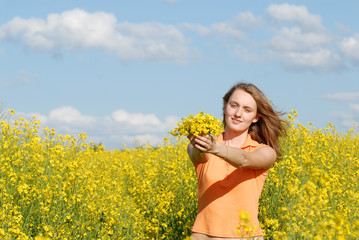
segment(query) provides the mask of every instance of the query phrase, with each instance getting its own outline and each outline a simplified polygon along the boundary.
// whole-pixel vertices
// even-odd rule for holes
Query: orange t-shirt
[[[192,228],[192,232],[205,234],[210,236],[219,237],[250,237],[263,235],[258,219],[258,203],[265,181],[270,169],[237,168],[229,164],[223,159],[209,153],[208,162],[198,164],[195,166],[198,182],[198,211],[196,219]],[[252,140],[251,136],[248,134],[247,140],[241,148],[247,152],[251,152],[264,145]],[[256,231],[246,232],[242,227],[242,231],[238,232],[240,221],[246,226],[251,227],[255,227]],[[239,215],[242,211],[250,215],[250,222],[241,220]],[[223,134],[214,140],[223,144]]]

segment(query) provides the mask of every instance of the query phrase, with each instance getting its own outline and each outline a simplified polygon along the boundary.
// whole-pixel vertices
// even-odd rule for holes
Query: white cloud
[[[350,104],[349,106],[351,111],[352,111],[353,114],[359,117],[359,104]]]
[[[89,13],[80,9],[76,9],[57,14],[49,14],[46,20],[37,18],[23,19],[18,16],[5,24],[0,26],[0,39],[11,41],[18,42],[32,49],[39,50],[55,50],[59,48],[71,50],[76,49],[97,48],[111,52],[115,52],[121,60],[146,60],[165,61],[170,60],[178,62],[185,62],[190,56],[190,51],[188,48],[188,43],[184,36],[175,26],[171,25],[152,22],[150,23],[136,23],[123,22],[119,23],[114,15],[104,12]]]
[[[278,4],[271,4],[267,9],[267,13],[270,18],[276,22],[282,24],[293,23],[299,25],[302,29],[309,30],[322,30],[323,28],[321,21],[323,21],[319,15],[310,14],[305,6],[301,6],[286,4],[276,5]]]
[[[335,25],[337,30],[341,33],[344,34],[350,34],[352,31],[350,27],[346,25],[340,23],[336,23]]]
[[[359,92],[339,92],[337,93],[331,94],[327,94],[322,96],[323,99],[338,101],[340,101],[351,102],[345,107],[347,108],[344,113],[344,111],[335,111],[331,114],[334,118],[338,119],[339,123],[346,128],[352,128],[356,123],[358,126],[359,120],[359,104],[357,103],[352,103],[359,101]]]
[[[323,96],[324,99],[334,100],[347,101],[352,101],[359,100],[359,92],[338,92],[340,93],[328,94]]]
[[[126,136],[123,138],[124,142],[138,144],[140,145],[145,144],[149,144],[154,145],[154,144],[151,143],[156,143],[155,145],[157,145],[161,143],[163,139],[158,136],[153,135],[149,134],[143,134],[145,135],[127,136]]]
[[[298,27],[294,27],[290,29],[286,27],[282,27],[277,36],[275,36],[269,41],[268,46],[270,49],[280,51],[303,51],[314,48],[322,46],[328,44],[332,42],[332,38],[326,34],[315,32],[303,32],[302,29]]]
[[[229,21],[225,22],[221,22],[212,24],[211,29],[218,34],[220,34],[224,36],[229,36],[235,39],[242,40],[240,41],[244,41],[247,39],[246,30],[256,28],[260,26],[263,22],[263,19],[259,17],[257,18],[250,12],[246,12],[244,13],[240,13],[234,17]]]
[[[54,121],[63,122],[69,124],[77,123],[84,124],[90,124],[96,121],[94,117],[82,115],[78,110],[70,106],[66,106],[64,107],[58,108],[51,111],[50,110],[49,117],[48,116],[49,121]]]
[[[343,63],[340,55],[333,50],[334,38],[328,34],[320,32],[303,32],[301,28],[297,27],[289,28],[283,27],[280,32],[264,45],[267,47],[270,58],[278,60],[285,66],[289,68],[331,71],[340,69],[342,67]]]
[[[199,35],[204,36],[208,36],[213,33],[217,33],[217,35],[225,36],[229,36],[243,41],[246,37],[244,29],[245,30],[256,28],[263,24],[263,19],[260,17],[256,17],[250,12],[243,12],[245,13],[240,13],[235,16],[230,20],[225,22],[221,22],[213,23],[211,26],[207,27],[200,24],[183,23],[178,25],[181,29],[194,31],[198,33]]]
[[[352,128],[359,125],[359,104],[355,103],[351,103],[347,106],[349,107],[347,111],[343,112],[344,111],[333,111],[331,115],[335,118],[339,120],[338,121],[343,127],[348,128]],[[340,99],[338,100],[344,100],[350,99],[354,96],[347,95],[343,95],[342,97],[339,93],[338,95],[333,95],[333,98],[334,96],[336,101],[339,97]],[[357,99],[357,96],[355,96],[355,99]]]
[[[225,36],[229,36],[236,39],[242,40],[242,41],[246,39],[246,35],[244,31],[242,29],[238,28],[230,23],[214,23],[211,28],[216,32],[221,34]]]
[[[125,143],[129,146],[137,144],[145,144],[149,143],[154,146],[160,144],[164,137],[168,137],[170,131],[175,127],[180,118],[173,116],[167,116],[164,120],[160,120],[155,114],[129,113],[124,110],[117,110],[113,112],[111,116],[98,117],[85,115],[72,106],[66,106],[51,110],[49,114],[45,115],[36,113],[17,113],[15,117],[19,116],[28,119],[32,119],[33,115],[36,115],[36,119],[40,120],[42,129],[44,127],[54,128],[57,134],[66,135],[72,135],[77,137],[79,133],[85,132],[88,137],[88,141],[92,141],[96,143],[102,143],[105,147],[110,149],[121,148],[122,144]]]
[[[158,23],[147,23],[135,24],[126,22],[124,23],[118,24],[118,30],[124,34],[118,37],[119,43],[115,48],[119,56],[125,56],[128,58],[132,58],[140,60],[164,60],[168,59],[177,61],[188,57],[190,52],[187,46],[187,42],[183,35],[175,26]]]
[[[267,13],[269,17],[281,26],[272,38],[263,45],[268,49],[269,59],[279,60],[284,66],[290,69],[302,69],[325,71],[335,71],[343,68],[344,64],[340,54],[336,51],[336,44],[337,38],[334,34],[330,32],[322,25],[321,16],[310,14],[305,6],[300,6],[285,4],[279,5],[273,4],[268,7]]]
[[[231,21],[232,26],[233,25],[237,25],[239,28],[244,29],[252,29],[256,28],[260,26],[264,23],[264,19],[261,17],[255,17],[251,12],[247,11],[247,12],[240,13],[234,17]]]
[[[339,46],[344,56],[350,59],[359,64],[359,34],[356,34],[352,37],[344,38],[339,44]]]
[[[189,60],[197,60],[200,54],[189,46],[191,39],[186,35],[188,30],[211,40],[226,42],[217,45],[226,47],[230,52],[245,61],[258,62],[278,62],[290,70],[305,69],[316,71],[334,71],[341,70],[353,63],[359,64],[359,34],[344,38],[330,31],[322,23],[322,18],[318,15],[310,13],[305,6],[285,4],[272,4],[267,9],[267,21],[261,16],[256,16],[250,12],[241,12],[226,21],[213,23],[207,26],[195,23],[184,23],[175,25],[152,22],[133,23],[129,22],[119,22],[113,14],[102,12],[96,12],[90,13],[80,9],[75,9],[59,13],[49,14],[46,19],[34,18],[25,19],[17,17],[0,26],[0,40],[6,40],[21,44],[35,50],[52,51],[59,55],[62,49],[72,50],[96,48],[116,54],[123,61],[133,60],[146,61],[173,61],[179,63],[185,63]],[[262,29],[274,31],[263,31]]]
[[[323,26],[321,17],[310,13],[305,6],[300,6],[285,4],[280,5],[272,4],[267,9],[267,14],[272,21],[264,22],[263,17],[256,17],[250,12],[239,13],[229,21],[216,23],[211,26],[211,32],[216,33],[222,36],[229,36],[238,41],[232,44],[227,42],[227,44],[236,56],[247,62],[265,62],[263,61],[279,62],[288,69],[293,70],[334,71],[341,70],[346,65],[336,45],[339,38],[328,30]],[[265,24],[270,29],[274,29],[271,37],[267,40],[257,40],[250,38],[249,31],[263,26]],[[279,26],[278,31],[270,24],[275,22],[275,27]]]
[[[178,25],[181,29],[193,31],[200,35],[201,36],[206,36],[210,35],[211,31],[211,29],[200,24],[193,24],[187,23],[183,23]]]
[[[331,71],[339,69],[341,65],[341,60],[339,56],[335,54],[333,54],[330,50],[326,49],[318,49],[318,50],[303,52],[285,52],[278,56],[283,65],[289,68],[296,69],[306,69],[326,71]]]
[[[341,123],[344,127],[348,128],[352,128],[359,123],[357,122],[359,121],[355,121],[354,119],[343,119]]]
[[[91,14],[79,9],[75,9],[73,10],[64,12],[60,14],[49,14],[46,20],[36,18],[24,19],[17,17],[0,27],[0,38],[5,38],[9,39],[16,38],[23,41],[24,44],[31,48],[42,50],[51,49],[59,46],[70,49],[80,47],[107,47],[114,39],[116,22],[116,18],[111,14],[100,12]]]
[[[345,127],[348,128],[353,128],[355,125],[358,126],[359,120],[359,106],[357,105],[355,106],[351,106],[351,111],[348,113],[339,112],[335,112],[332,114],[335,118],[339,119],[340,124]]]
[[[128,123],[136,126],[147,125],[160,125],[161,123],[159,119],[153,114],[147,114],[147,115],[139,113],[134,113],[136,114],[126,112],[125,110],[118,110],[114,112],[113,112],[112,116],[115,121],[118,122]]]

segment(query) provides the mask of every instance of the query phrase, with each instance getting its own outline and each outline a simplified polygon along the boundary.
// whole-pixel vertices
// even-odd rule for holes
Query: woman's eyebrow
[[[238,101],[232,100],[228,102],[230,103],[228,104],[232,104],[241,105],[240,103],[236,102]],[[253,107],[249,105],[242,105],[244,108],[251,108],[249,109],[254,110],[254,107]]]
[[[255,109],[253,107],[248,105],[244,105],[243,107],[248,108],[252,110]]]

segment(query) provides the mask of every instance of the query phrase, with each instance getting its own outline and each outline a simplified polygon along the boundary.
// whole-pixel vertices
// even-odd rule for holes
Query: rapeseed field
[[[132,148],[124,146],[118,150],[107,150],[102,146],[87,142],[85,133],[78,136],[60,135],[53,129],[46,128],[40,129],[40,122],[35,118],[30,121],[20,118],[12,121],[0,120],[0,239],[69,239],[186,239],[190,234],[190,228],[196,215],[196,179],[194,169],[187,156],[186,149],[188,142],[185,138],[171,139],[164,138],[163,144],[156,147],[145,145]],[[311,125],[303,126],[295,123],[295,111],[288,115],[288,135],[282,138],[283,157],[273,167],[266,182],[260,201],[260,221],[265,234],[265,239],[359,239],[359,135],[357,130],[352,129],[345,133],[340,133],[330,124],[324,129],[318,129]],[[15,115],[14,110],[9,110],[9,115]]]

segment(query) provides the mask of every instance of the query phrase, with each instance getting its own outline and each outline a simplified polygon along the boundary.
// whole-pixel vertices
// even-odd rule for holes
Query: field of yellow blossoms
[[[190,234],[190,228],[196,215],[196,179],[194,169],[186,154],[187,139],[164,139],[162,145],[155,147],[147,145],[132,148],[124,147],[118,150],[106,150],[103,146],[87,143],[85,133],[75,136],[63,136],[56,133],[54,129],[40,128],[40,122],[35,118],[30,121],[19,118],[10,121],[3,118],[0,122],[0,239],[186,239]],[[260,202],[260,219],[265,235],[265,239],[359,239],[359,135],[357,130],[351,130],[346,133],[339,133],[330,123],[326,129],[317,129],[310,125],[306,127],[295,123],[295,111],[288,116],[289,125],[288,135],[282,139],[283,159],[274,165],[266,182]],[[8,115],[14,115],[14,111],[10,110]]]

